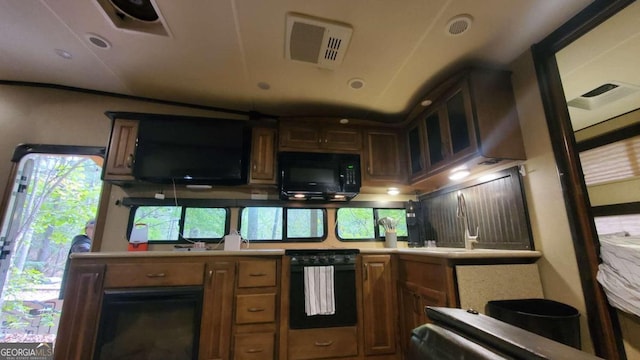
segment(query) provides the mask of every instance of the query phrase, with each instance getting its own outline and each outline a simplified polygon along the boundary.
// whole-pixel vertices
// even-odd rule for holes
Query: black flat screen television
[[[157,118],[141,119],[139,126],[135,160],[133,167],[133,176],[139,180],[162,183],[213,185],[235,185],[246,184],[250,151],[251,130],[246,121],[238,120],[162,116]]]

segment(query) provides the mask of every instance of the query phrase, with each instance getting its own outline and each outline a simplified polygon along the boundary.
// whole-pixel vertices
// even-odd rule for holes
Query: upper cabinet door
[[[250,183],[275,184],[276,180],[275,175],[275,159],[276,137],[277,128],[252,128],[252,135],[251,161],[250,176]]]
[[[404,153],[402,150],[400,136],[394,129],[370,129],[365,132],[365,148],[363,160],[363,177],[364,181],[384,181],[387,183],[405,183],[405,162]]]
[[[424,124],[426,131],[426,146],[428,162],[427,167],[429,171],[431,171],[443,163],[450,155],[447,131],[448,125],[445,118],[445,114],[441,108],[437,108],[434,112],[430,113],[425,117]]]
[[[362,148],[362,135],[360,130],[346,127],[331,127],[323,129],[320,147],[325,149],[351,151],[360,151]]]
[[[133,180],[133,165],[135,161],[135,152],[138,133],[139,120],[118,119],[114,119],[107,156],[106,165],[103,178],[106,180]]]
[[[338,152],[357,153],[362,150],[362,130],[356,126],[346,125],[338,125],[338,119],[320,118],[312,120],[304,118],[296,119],[293,118],[280,121],[279,136],[279,150],[284,151],[323,151]]]
[[[303,149],[318,149],[322,140],[321,139],[320,129],[316,127],[308,126],[308,124],[299,125],[289,124],[282,124],[280,128],[280,148]]]
[[[451,156],[454,158],[475,152],[477,148],[476,138],[474,128],[473,117],[469,93],[467,85],[463,87],[447,100],[445,104],[448,124],[448,134],[450,145]]]
[[[407,134],[407,139],[409,158],[410,174],[412,180],[424,174],[426,168],[425,164],[424,149],[424,135],[422,129],[422,124],[419,122],[414,122],[414,124],[409,127]]]

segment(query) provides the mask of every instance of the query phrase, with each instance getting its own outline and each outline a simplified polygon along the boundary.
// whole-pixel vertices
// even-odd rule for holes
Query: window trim
[[[245,206],[238,207],[237,229],[240,231],[242,224],[242,213],[246,208],[253,207],[279,207],[283,209],[282,214],[282,239],[278,240],[276,239],[266,240],[249,240],[250,242],[259,243],[294,243],[298,242],[302,243],[319,242],[324,242],[328,237],[328,222],[327,209],[322,207],[285,206],[279,205],[270,204]],[[299,209],[322,210],[324,220],[323,223],[323,237],[295,238],[289,238],[287,235],[287,215],[289,209]]]
[[[173,207],[181,207],[180,215],[180,219],[178,220],[179,232],[177,240],[150,240],[148,244],[188,244],[193,242],[195,240],[186,240],[183,235],[186,211],[187,208],[204,208],[221,209],[225,211],[225,221],[224,234],[228,234],[230,230],[230,222],[231,212],[229,207],[225,207],[212,205],[204,206],[199,206],[183,204],[172,202],[162,201],[162,203],[148,204],[143,204],[131,205],[130,208],[125,237],[128,243],[130,241],[131,233],[133,228],[136,210],[140,207],[160,206]],[[198,238],[195,241],[207,243],[220,243],[224,238],[224,236],[217,238]]]
[[[406,217],[406,207],[387,207],[389,206],[382,207],[360,206],[345,206],[335,210],[335,223],[334,232],[337,240],[341,242],[384,242],[386,237],[380,234],[380,225],[378,225],[378,218],[379,220],[378,210],[405,210],[405,219]],[[349,239],[345,239],[339,236],[338,229],[338,211],[343,208],[370,208],[373,210],[374,230],[374,238],[365,238]],[[407,235],[405,236],[398,236],[396,241],[408,241],[409,236]],[[408,227],[407,232],[408,234]]]

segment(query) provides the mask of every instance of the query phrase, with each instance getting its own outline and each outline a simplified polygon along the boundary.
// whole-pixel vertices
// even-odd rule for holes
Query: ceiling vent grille
[[[633,85],[615,81],[612,81],[599,86],[567,102],[568,107],[569,106],[586,110],[592,110],[619,100],[640,90],[640,87]]]
[[[353,31],[349,25],[313,18],[307,16],[296,14],[287,14],[286,28],[285,57],[291,60],[300,61],[314,64],[322,68],[334,69],[342,63]]]
[[[171,36],[165,25],[161,14],[155,4],[155,0],[96,0],[98,6],[102,9],[104,14],[117,29],[123,30],[165,36]]]

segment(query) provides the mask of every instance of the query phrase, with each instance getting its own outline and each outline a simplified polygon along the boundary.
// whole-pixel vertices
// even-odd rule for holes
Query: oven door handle
[[[355,271],[355,264],[341,264],[339,265],[308,265],[310,266],[302,265],[292,265],[291,268],[291,272],[303,272],[305,267],[318,266],[332,266],[334,267],[334,271]]]

